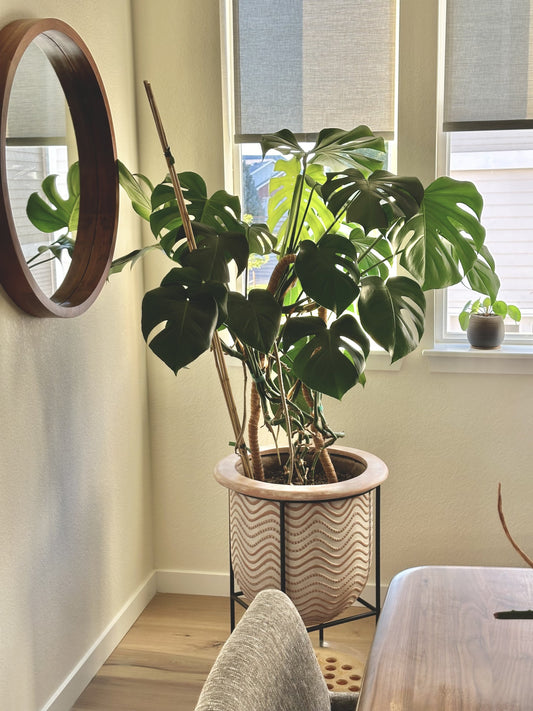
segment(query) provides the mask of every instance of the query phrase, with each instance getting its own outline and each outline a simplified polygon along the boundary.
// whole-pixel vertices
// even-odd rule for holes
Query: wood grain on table
[[[533,620],[495,619],[496,611],[533,608],[533,570],[518,568],[422,567],[404,571],[393,580],[377,627],[364,678],[358,711],[483,711],[494,709],[509,711],[533,711]]]

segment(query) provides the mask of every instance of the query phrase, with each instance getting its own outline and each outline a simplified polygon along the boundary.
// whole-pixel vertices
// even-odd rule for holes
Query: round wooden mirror
[[[35,316],[73,317],[81,314],[93,303],[105,282],[113,252],[118,216],[118,177],[114,139],[110,113],[102,82],[93,59],[83,41],[71,27],[56,19],[16,20],[0,30],[0,90],[1,112],[0,137],[0,280],[6,292],[21,309]],[[21,94],[19,66],[37,47],[51,66],[63,91],[74,137],[72,141],[79,165],[79,218],[72,257],[65,275],[52,293],[48,294],[39,283],[27,262],[14,214],[14,189],[8,183],[14,169],[8,171],[6,151],[9,147],[8,122],[13,123],[13,107],[10,115],[10,104],[14,85],[16,94]],[[37,116],[45,111],[42,82],[37,82],[26,101]],[[31,144],[32,138],[18,140]],[[24,135],[33,131],[26,129]]]

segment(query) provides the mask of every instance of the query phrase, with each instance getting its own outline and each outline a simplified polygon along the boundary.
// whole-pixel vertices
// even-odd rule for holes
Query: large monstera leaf
[[[142,303],[142,332],[152,351],[175,373],[192,362],[200,355],[209,349],[213,335],[217,326],[226,315],[227,289],[220,283],[204,283],[199,273],[191,268],[177,268],[170,271],[159,287],[146,293]],[[149,342],[152,331],[161,324],[165,325]]]
[[[281,307],[273,296],[266,289],[251,289],[246,297],[236,292],[230,292],[228,296],[228,311],[226,324],[230,331],[243,343],[263,353],[269,352],[278,333],[281,317]]]
[[[273,251],[277,243],[277,239],[268,228],[267,224],[258,223],[245,226],[245,233],[249,248],[250,254],[267,255]]]
[[[405,223],[395,234],[393,240],[394,246],[401,254],[400,263],[422,286],[423,290],[444,288],[459,282],[474,265],[485,240],[485,230],[480,222],[483,200],[475,186],[470,182],[454,180],[448,177],[441,177],[429,185],[425,192],[419,213]],[[458,268],[457,259],[462,268]]]
[[[492,303],[495,302],[500,288],[500,282],[499,278],[495,272],[495,263],[491,253],[484,244],[471,269],[466,274],[466,278],[473,290],[489,296]]]
[[[339,170],[345,168],[356,168],[369,172],[381,168],[385,157],[385,148],[383,139],[374,135],[367,126],[363,125],[349,131],[333,128],[323,129],[319,134],[315,145],[308,152],[301,146],[292,132],[284,129],[276,133],[262,136],[261,141],[263,158],[269,150],[275,150],[281,154],[293,156],[299,160],[306,157],[309,164],[314,163],[332,170]]]
[[[355,246],[349,239],[340,235],[326,234],[316,245],[308,240],[302,241],[295,263],[295,270],[305,293],[320,305],[339,314],[355,301],[359,293],[358,281],[359,273],[357,266],[357,252]]]
[[[202,276],[205,281],[229,282],[230,276],[228,265],[231,260],[235,262],[239,275],[246,268],[248,261],[248,244],[245,237],[242,233],[225,232],[218,235],[215,230],[199,223],[193,223],[196,240],[197,248],[191,251],[185,244],[174,257],[184,266],[194,267]]]
[[[410,217],[417,213],[424,193],[423,187],[417,178],[395,176],[389,172],[381,170],[375,172],[367,178],[358,170],[347,170],[341,173],[329,174],[322,188],[322,194],[328,207],[334,215],[341,215],[346,209],[346,221],[360,224],[367,232],[373,229],[386,230],[397,217]]]
[[[385,144],[382,137],[376,137],[367,126],[363,125],[349,131],[332,128],[323,129],[319,134],[316,143],[311,152],[310,162],[316,162],[331,170],[342,170],[346,168],[355,168],[369,173],[381,168],[386,157]]]
[[[357,320],[349,314],[345,314],[331,324],[330,328],[318,317],[306,317],[292,318],[287,321],[283,334],[283,346],[286,351],[291,345],[296,345],[292,366],[292,373],[310,388],[340,400],[349,389],[358,383],[364,369],[370,346],[366,335]],[[291,358],[291,351],[286,355]],[[305,345],[300,344],[303,338]]]
[[[151,212],[151,202],[149,196],[154,188],[152,184],[148,178],[141,174],[132,174],[126,166],[121,161],[117,161],[120,186],[123,188],[130,200],[134,211],[144,219],[149,221]]]
[[[193,172],[182,172],[178,176],[187,206],[187,210],[192,219],[207,225],[218,231],[244,232],[244,227],[240,220],[241,210],[239,198],[221,190],[208,197],[205,181],[197,174]],[[170,231],[175,230],[181,226],[182,222],[174,192],[173,186],[166,181],[156,186],[152,194],[152,214],[150,218],[150,223],[153,234],[157,237],[165,230]]]
[[[70,166],[67,176],[67,197],[63,199],[57,187],[57,175],[48,175],[43,181],[41,185],[42,190],[47,200],[45,200],[36,193],[32,193],[28,200],[26,208],[27,216],[35,227],[45,233],[49,233],[65,229],[67,233],[77,230],[79,217],[80,183],[79,163],[75,162]]]
[[[359,314],[363,327],[373,340],[390,353],[392,362],[405,356],[417,347],[424,330],[425,306],[425,297],[418,283],[406,277],[392,277],[387,282],[376,276],[369,276],[361,280],[361,290],[358,304]]]
[[[334,221],[333,216],[317,193],[316,186],[325,180],[325,176],[320,166],[309,166],[307,172],[305,181],[300,172],[300,164],[296,157],[288,159],[279,159],[275,165],[275,173],[269,184],[270,198],[268,204],[268,226],[271,231],[276,231],[278,238],[278,245],[282,244],[286,234],[289,213],[295,211],[294,198],[300,188],[301,196],[297,218],[293,214],[293,219],[301,226],[300,239],[311,239],[316,242],[327,230]]]

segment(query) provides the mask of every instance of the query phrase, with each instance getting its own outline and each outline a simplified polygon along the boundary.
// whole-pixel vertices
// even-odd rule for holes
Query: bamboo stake
[[[235,447],[241,459],[245,476],[253,478],[251,467],[246,445],[243,436],[243,430],[238,413],[232,391],[219,334],[215,331],[212,340],[212,350],[214,355],[216,367],[234,433],[236,443]],[[196,242],[179,179],[174,166],[174,160],[165,133],[163,125],[149,81],[143,81],[164,155],[166,160],[169,173],[174,190],[188,245],[190,250],[196,249]]]

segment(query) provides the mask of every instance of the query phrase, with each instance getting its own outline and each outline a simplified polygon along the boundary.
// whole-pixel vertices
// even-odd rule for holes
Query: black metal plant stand
[[[308,632],[318,631],[320,647],[324,645],[324,630],[328,628],[368,617],[375,616],[377,622],[381,608],[381,601],[380,586],[381,582],[380,565],[381,546],[380,537],[380,519],[381,497],[380,486],[377,486],[374,490],[374,544],[375,600],[373,604],[359,596],[356,601],[368,609],[364,612],[341,618],[317,625],[307,627]],[[286,593],[285,548],[285,501],[279,500],[280,550],[280,590]],[[235,607],[236,603],[247,609],[248,605],[243,598],[244,593],[235,589],[235,581],[231,556],[231,540],[230,542],[230,612],[231,632],[235,627]]]

